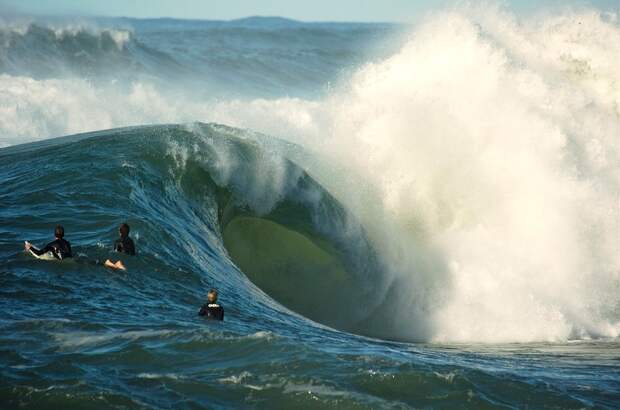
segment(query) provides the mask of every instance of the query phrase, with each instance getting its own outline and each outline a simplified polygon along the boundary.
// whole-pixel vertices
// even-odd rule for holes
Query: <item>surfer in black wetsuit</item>
[[[115,251],[127,254],[132,256],[136,254],[135,249],[134,242],[129,236],[130,226],[126,223],[122,223],[119,228],[119,234],[120,238],[115,241],[114,246]]]
[[[127,254],[133,256],[136,254],[134,243],[132,239],[129,236],[130,226],[126,223],[122,223],[119,228],[119,239],[116,240],[114,244],[114,250],[117,252]],[[126,270],[126,269],[122,261],[113,262],[109,259],[105,261],[104,265],[111,268],[117,269]]]
[[[198,313],[201,316],[206,316],[207,319],[223,321],[224,317],[224,310],[222,306],[217,303],[218,293],[216,289],[210,289],[207,296],[208,303],[203,305]]]
[[[54,257],[59,260],[67,259],[68,258],[72,258],[72,252],[70,244],[67,240],[63,239],[64,235],[64,228],[60,225],[55,226],[55,240],[49,243],[42,249],[38,249],[28,242],[25,242],[25,250],[33,253],[38,256],[51,252]]]

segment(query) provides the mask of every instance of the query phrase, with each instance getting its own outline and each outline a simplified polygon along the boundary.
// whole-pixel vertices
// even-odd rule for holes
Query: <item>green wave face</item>
[[[281,145],[277,140],[231,128],[213,125],[198,124],[191,129],[192,134],[201,136],[200,142],[175,140],[177,145],[194,148],[183,154],[186,159],[181,172],[175,172],[188,197],[196,199],[207,197],[214,204],[223,245],[233,263],[261,290],[283,306],[314,321],[336,328],[368,335],[366,321],[380,302],[367,300],[379,282],[381,270],[374,251],[362,228],[337,200],[299,166],[287,158],[288,146]]]
[[[214,169],[209,172],[218,205],[219,224],[224,246],[235,265],[261,290],[285,307],[317,322],[343,330],[365,333],[359,324],[367,318],[371,309],[361,309],[359,305],[370,306],[370,303],[364,303],[373,287],[380,269],[373,250],[360,226],[350,229],[356,223],[341,205],[309,175],[293,162],[285,159],[285,154],[266,144],[233,138],[227,139],[226,158],[237,157],[241,158],[227,180],[221,180]],[[277,187],[256,178],[260,175],[279,175]],[[255,187],[261,187],[262,191],[257,195]],[[272,202],[269,207],[262,207],[267,202]],[[281,158],[273,161],[273,155]]]
[[[350,289],[355,288],[352,277],[334,248],[329,242],[308,236],[267,219],[241,216],[233,219],[223,229],[224,243],[233,261],[248,277],[258,287],[288,308],[316,321],[334,326],[343,325],[339,320],[339,313],[343,307],[341,302],[350,300]]]

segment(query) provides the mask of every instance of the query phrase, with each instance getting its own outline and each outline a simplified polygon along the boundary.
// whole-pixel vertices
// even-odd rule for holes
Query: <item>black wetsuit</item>
[[[133,240],[128,236],[124,237],[122,237],[115,241],[114,246],[115,251],[123,253],[130,255],[134,255],[136,254]]]
[[[201,316],[205,316],[209,319],[223,321],[224,317],[224,310],[222,306],[216,303],[208,303],[203,305],[200,310],[198,314]]]
[[[52,251],[53,256],[57,259],[61,260],[72,257],[72,253],[70,243],[66,240],[58,238],[52,242],[48,244],[42,249],[30,248],[32,252],[39,256]]]

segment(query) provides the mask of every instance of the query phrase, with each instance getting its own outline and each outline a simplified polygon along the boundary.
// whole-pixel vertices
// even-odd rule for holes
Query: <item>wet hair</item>
[[[64,236],[64,230],[63,226],[59,225],[58,224],[55,228],[55,237],[59,238],[63,238]]]
[[[130,229],[129,225],[126,223],[122,223],[119,228],[120,233],[124,236],[128,236]]]
[[[217,300],[218,296],[218,292],[215,288],[211,288],[208,292],[207,295],[211,294],[215,295],[215,299]]]

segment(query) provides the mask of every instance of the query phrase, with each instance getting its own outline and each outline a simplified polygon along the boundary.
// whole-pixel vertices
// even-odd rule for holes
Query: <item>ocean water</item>
[[[413,24],[304,23],[278,18],[251,18],[227,22],[212,21],[3,17],[0,26],[0,323],[0,408],[618,408],[620,400],[620,62],[620,28],[617,15],[607,10],[562,10],[523,18],[489,5],[437,10]],[[77,258],[61,262],[37,260],[23,253],[23,240],[45,245],[57,223],[63,224]],[[129,222],[139,256],[126,258],[110,252],[120,222]],[[196,314],[210,287],[219,289],[225,322],[207,322]],[[109,271],[101,260],[123,258],[128,272]]]

